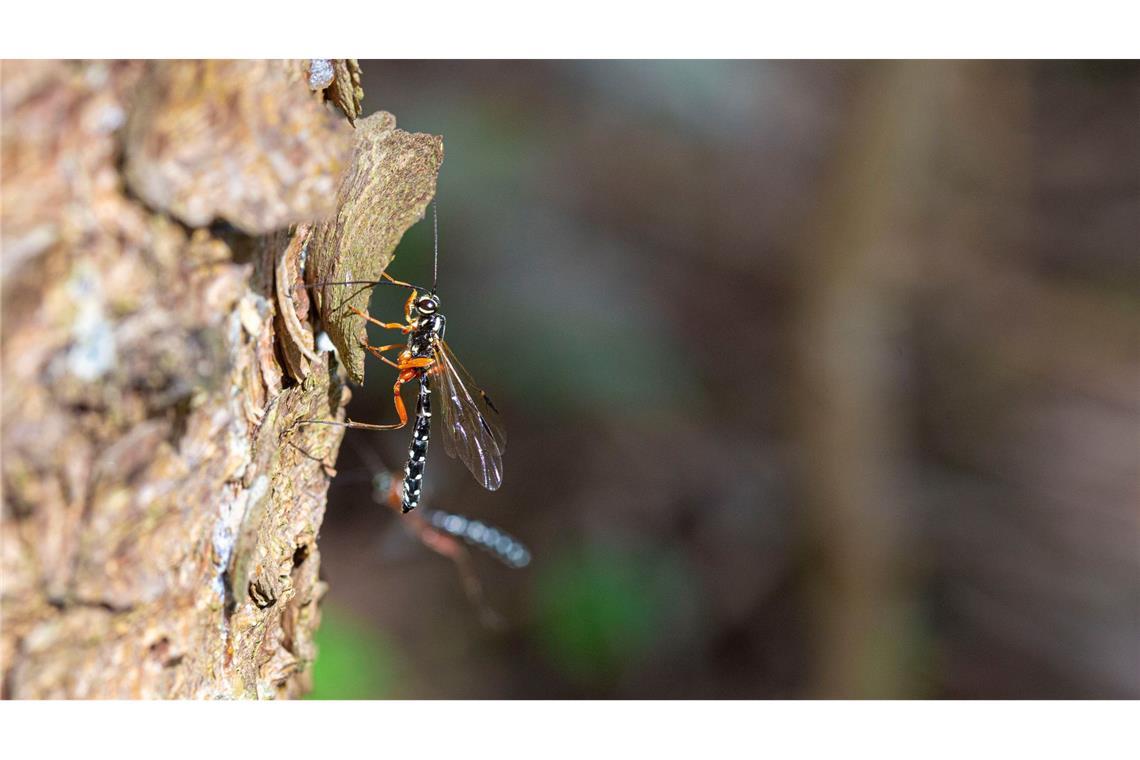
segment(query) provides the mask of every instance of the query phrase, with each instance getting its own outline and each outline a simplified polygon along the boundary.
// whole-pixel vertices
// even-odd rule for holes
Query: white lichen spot
[[[236,309],[228,317],[225,328],[225,335],[230,348],[241,346],[243,342],[242,335],[244,327],[240,312],[240,309]]]
[[[96,121],[96,127],[103,132],[113,132],[123,125],[126,119],[126,114],[125,110],[116,104],[111,104],[104,107],[98,111]]]
[[[322,331],[317,335],[316,342],[317,351],[331,353],[335,354],[337,349],[326,332]]]
[[[325,89],[333,82],[335,74],[333,63],[331,59],[310,59],[309,66],[309,86],[311,90],[316,91]]]
[[[67,353],[66,364],[69,373],[86,382],[95,381],[112,369],[117,359],[114,329],[113,325],[107,318],[101,284],[95,273],[88,265],[78,266],[68,284],[68,289],[77,309],[71,332],[72,344]]]
[[[231,499],[223,499],[212,533],[212,540],[215,561],[212,587],[216,594],[224,601],[226,592],[224,575],[229,565],[246,511],[250,504],[255,504],[264,497],[269,487],[269,477],[262,475],[255,479],[249,489],[239,492]]]
[[[228,527],[228,518],[234,508],[236,501],[223,500],[222,504],[221,513],[215,524],[212,536],[215,563],[212,587],[216,594],[224,601],[226,592],[224,578],[224,574],[228,566],[233,550],[237,535]]]
[[[253,482],[247,492],[248,496],[247,504],[256,504],[264,498],[269,488],[270,480],[267,475],[260,475]],[[239,518],[244,516],[244,512]]]
[[[239,422],[240,418],[233,414],[237,410],[232,407],[237,405],[232,403],[228,425],[224,428],[225,460],[225,473],[224,477],[228,480],[240,480],[246,470],[252,462],[252,445],[247,427]]]

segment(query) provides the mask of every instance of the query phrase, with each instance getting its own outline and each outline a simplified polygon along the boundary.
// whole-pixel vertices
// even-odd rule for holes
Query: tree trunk
[[[326,273],[344,269],[339,246],[362,229],[356,220],[385,219],[386,238],[357,248],[356,279],[378,276],[404,230],[420,217],[433,194],[442,148],[438,138],[400,133],[387,113],[357,123],[361,93],[354,62],[5,62],[2,72],[3,480],[1,665],[4,697],[289,697],[307,690],[322,589],[316,540],[343,427],[297,424],[300,420],[343,418],[345,371],[337,354],[315,350],[316,321],[300,279],[315,260]],[[360,322],[333,337],[349,364],[359,358]]]
[[[898,393],[896,356],[912,294],[911,278],[918,259],[911,236],[922,209],[924,164],[929,159],[937,127],[936,115],[944,112],[953,69],[949,64],[866,63],[859,71],[850,121],[826,184],[817,227],[801,257],[797,344],[798,403],[797,434],[804,451],[801,485],[814,565],[813,599],[818,631],[813,696],[825,698],[904,698],[915,694],[908,661],[915,651],[914,600],[904,525],[913,500],[906,474],[904,400]]]

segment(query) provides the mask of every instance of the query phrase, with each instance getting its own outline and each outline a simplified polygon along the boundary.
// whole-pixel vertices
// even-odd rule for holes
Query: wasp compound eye
[[[430,297],[427,297],[416,300],[416,307],[421,313],[428,314],[434,313],[438,307],[437,301]]]

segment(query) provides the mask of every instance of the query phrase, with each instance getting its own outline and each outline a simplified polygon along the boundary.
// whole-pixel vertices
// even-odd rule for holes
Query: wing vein
[[[463,462],[478,482],[489,490],[495,490],[501,485],[503,472],[502,456],[505,449],[506,438],[501,419],[489,398],[473,381],[465,369],[454,356],[445,342],[437,339],[434,347],[435,363],[428,373],[434,390],[441,402],[444,434],[444,448],[448,455]]]

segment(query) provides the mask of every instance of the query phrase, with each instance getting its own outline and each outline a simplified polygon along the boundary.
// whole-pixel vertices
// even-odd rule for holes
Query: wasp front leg
[[[408,299],[405,304],[405,318],[409,326],[414,326],[415,320],[413,313],[414,305],[418,295],[417,291],[413,289]]]
[[[418,296],[417,290],[410,284],[396,279],[385,272],[380,276],[384,279],[396,285],[406,287],[410,289],[411,293],[405,305],[405,311],[406,321],[410,324],[414,322],[413,311],[413,306]]]
[[[415,326],[409,318],[409,323],[387,323],[380,321],[361,309],[354,307],[350,307],[351,310],[367,321],[386,329],[392,329],[399,330],[406,334],[412,331]]]

